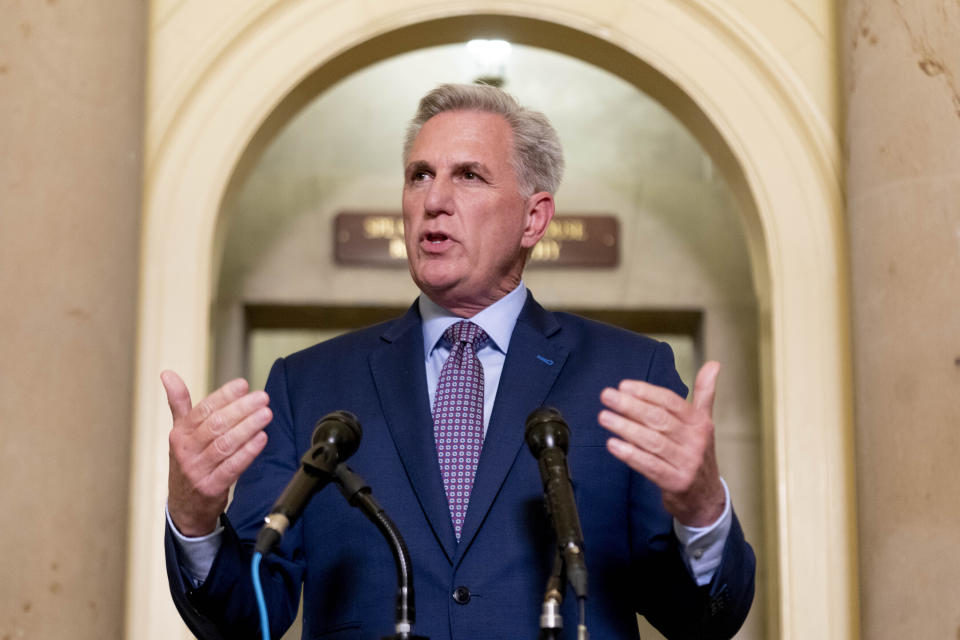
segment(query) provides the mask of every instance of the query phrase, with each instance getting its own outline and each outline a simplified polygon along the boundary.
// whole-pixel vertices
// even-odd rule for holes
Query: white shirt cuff
[[[209,534],[199,537],[189,537],[184,535],[177,529],[172,520],[167,506],[165,504],[165,512],[167,523],[181,552],[179,560],[182,566],[194,579],[194,587],[200,586],[207,578],[221,544],[221,537],[224,527],[218,522],[216,529]]]
[[[732,524],[732,511],[730,495],[726,482],[721,478],[724,491],[725,504],[723,513],[716,521],[706,527],[695,527],[685,526],[674,518],[674,531],[683,548],[684,554],[691,572],[698,585],[702,586],[709,583],[722,558],[724,546]]]

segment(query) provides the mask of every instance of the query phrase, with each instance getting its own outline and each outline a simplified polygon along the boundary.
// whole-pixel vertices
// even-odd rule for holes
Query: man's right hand
[[[229,489],[266,445],[267,437],[262,429],[272,420],[272,413],[268,406],[269,398],[264,391],[248,392],[248,383],[242,379],[232,380],[193,406],[187,386],[175,372],[167,370],[161,376],[173,418],[173,427],[169,435],[170,459],[168,486],[168,511],[178,531],[187,537],[199,537],[213,532],[227,504]]]

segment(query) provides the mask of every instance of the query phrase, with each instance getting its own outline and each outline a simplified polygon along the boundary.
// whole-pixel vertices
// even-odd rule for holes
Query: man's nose
[[[424,204],[425,212],[429,215],[449,215],[453,213],[453,185],[449,179],[441,176],[437,176],[431,182],[426,194]]]

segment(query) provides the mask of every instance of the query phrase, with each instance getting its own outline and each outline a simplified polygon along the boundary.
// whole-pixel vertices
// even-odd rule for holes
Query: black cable
[[[335,471],[335,477],[341,491],[351,506],[359,508],[370,521],[379,529],[389,545],[394,558],[398,581],[396,609],[396,624],[398,633],[402,637],[414,637],[409,635],[415,620],[415,612],[412,565],[408,550],[398,529],[373,496],[370,488],[359,475],[344,464],[339,464]]]

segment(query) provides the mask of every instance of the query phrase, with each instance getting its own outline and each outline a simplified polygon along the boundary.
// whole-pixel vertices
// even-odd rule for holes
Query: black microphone
[[[525,440],[538,463],[543,482],[545,500],[557,537],[557,547],[564,560],[567,577],[577,597],[587,598],[587,572],[583,551],[583,536],[572,487],[566,457],[570,435],[569,427],[558,410],[550,407],[541,407],[532,412],[526,420]]]
[[[312,446],[301,459],[301,465],[271,509],[257,538],[255,550],[266,556],[280,540],[285,532],[300,516],[313,495],[332,481],[337,465],[355,453],[362,437],[362,431],[356,416],[343,410],[330,413],[318,421],[312,437]]]

